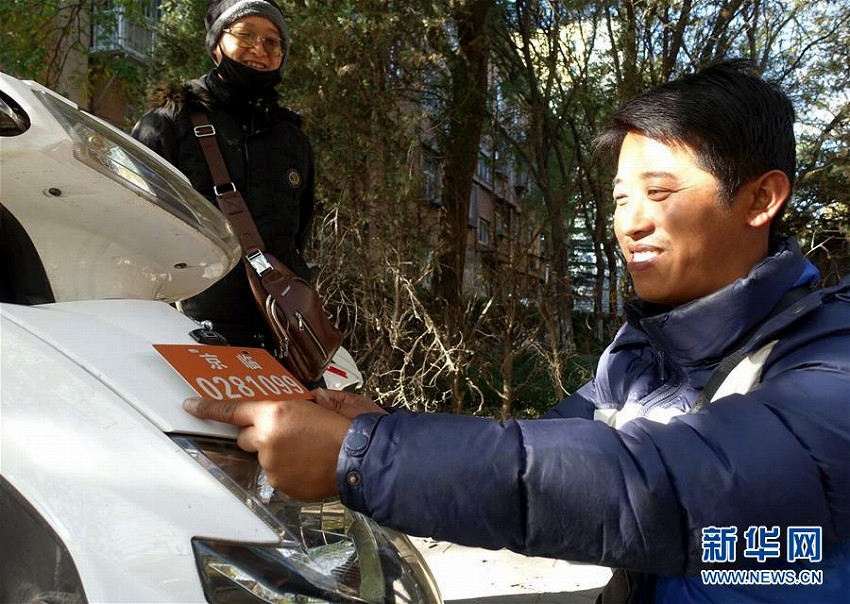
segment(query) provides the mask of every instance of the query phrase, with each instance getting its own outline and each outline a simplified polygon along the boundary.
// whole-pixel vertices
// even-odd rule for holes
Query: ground
[[[504,550],[495,551],[465,547],[445,542],[414,538],[413,542],[423,555],[431,568],[446,604],[593,604],[600,589],[607,581],[611,573],[610,569],[543,558],[530,558]]]

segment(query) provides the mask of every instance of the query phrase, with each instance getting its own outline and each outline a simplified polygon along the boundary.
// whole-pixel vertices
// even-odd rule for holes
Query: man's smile
[[[664,253],[665,249],[644,244],[630,246],[628,249],[630,257],[628,259],[628,270],[639,270],[646,269],[655,264],[655,261]]]
[[[632,253],[632,261],[636,263],[646,262],[658,256],[661,252],[660,250],[648,249],[646,250],[637,251]]]
[[[259,62],[251,60],[243,60],[242,63],[247,66],[257,70],[264,71],[268,70],[269,68],[265,63]]]

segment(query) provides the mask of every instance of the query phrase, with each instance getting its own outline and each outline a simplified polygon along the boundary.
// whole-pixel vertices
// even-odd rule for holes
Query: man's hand
[[[248,402],[188,398],[184,402],[184,409],[196,417],[229,423],[240,428],[237,445],[244,450],[258,453],[259,462],[265,470],[271,484],[291,497],[301,500],[316,500],[337,494],[336,475],[337,458],[351,420],[310,402],[301,400]]]
[[[353,419],[357,416],[364,413],[373,413],[386,414],[387,412],[367,397],[353,394],[345,391],[325,390],[327,389],[318,388],[313,391],[316,403],[322,407],[339,414],[348,419]]]

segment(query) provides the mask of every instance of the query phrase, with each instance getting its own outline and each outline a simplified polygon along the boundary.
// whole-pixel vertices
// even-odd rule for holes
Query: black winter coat
[[[314,169],[312,147],[297,114],[278,105],[274,89],[266,97],[246,99],[211,73],[200,79],[190,81],[182,86],[162,86],[151,97],[153,107],[134,127],[132,135],[181,170],[189,179],[196,190],[215,204],[212,178],[190,120],[190,112],[196,108],[205,109],[217,132],[217,139],[231,178],[245,199],[267,249],[303,278],[310,279],[310,270],[300,255],[314,208]],[[182,303],[183,312],[199,320],[209,320],[232,344],[257,345],[255,333],[266,333],[265,325],[255,303],[241,262],[229,275],[204,292]]]

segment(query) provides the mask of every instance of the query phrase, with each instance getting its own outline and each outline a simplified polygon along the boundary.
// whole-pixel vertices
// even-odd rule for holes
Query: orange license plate
[[[195,391],[200,397],[219,400],[267,400],[314,399],[312,393],[296,379],[265,349],[227,346],[153,344],[154,347]]]

